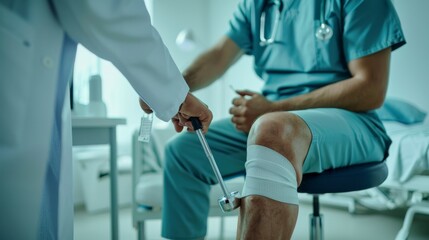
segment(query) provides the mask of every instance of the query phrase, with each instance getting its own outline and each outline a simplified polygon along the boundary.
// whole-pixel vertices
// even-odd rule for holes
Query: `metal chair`
[[[313,212],[310,216],[310,240],[323,240],[324,235],[323,230],[323,217],[320,212],[319,195],[329,193],[340,193],[367,189],[378,186],[387,178],[388,170],[384,160],[379,162],[374,162],[327,170],[321,173],[314,173],[304,174],[302,182],[297,191],[301,193],[313,194]]]

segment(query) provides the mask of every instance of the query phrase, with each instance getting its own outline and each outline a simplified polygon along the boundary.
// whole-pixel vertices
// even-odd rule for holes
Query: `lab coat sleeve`
[[[152,109],[160,120],[167,121],[177,113],[188,92],[189,88],[171,57],[159,34],[152,25],[148,12],[143,0],[129,0],[125,1],[109,0],[53,0],[53,5],[61,25],[69,36],[100,57],[112,62],[127,79],[138,94]]]

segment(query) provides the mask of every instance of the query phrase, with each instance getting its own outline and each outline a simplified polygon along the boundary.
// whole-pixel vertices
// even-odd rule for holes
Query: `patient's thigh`
[[[326,108],[324,109],[314,109],[299,111],[294,111],[294,113],[300,116],[310,128],[312,135],[312,140],[308,154],[304,162],[303,169],[303,173],[316,172],[320,172],[327,169],[368,162],[379,161],[384,160],[386,149],[390,142],[384,130],[377,125],[371,115],[365,114],[360,114],[340,109]]]

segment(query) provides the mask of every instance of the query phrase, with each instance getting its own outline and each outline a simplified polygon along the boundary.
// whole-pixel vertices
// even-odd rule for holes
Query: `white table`
[[[118,217],[118,205],[117,182],[117,152],[116,129],[117,126],[126,124],[126,119],[122,118],[103,118],[81,117],[72,117],[72,126],[73,146],[109,144],[110,148],[110,191],[111,209],[110,207],[111,215],[111,236],[112,240],[119,240]]]

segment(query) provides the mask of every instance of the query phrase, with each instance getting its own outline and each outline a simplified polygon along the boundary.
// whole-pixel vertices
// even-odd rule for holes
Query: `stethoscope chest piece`
[[[321,24],[317,29],[315,35],[317,39],[324,41],[331,39],[333,35],[333,30],[328,24],[322,23]]]

